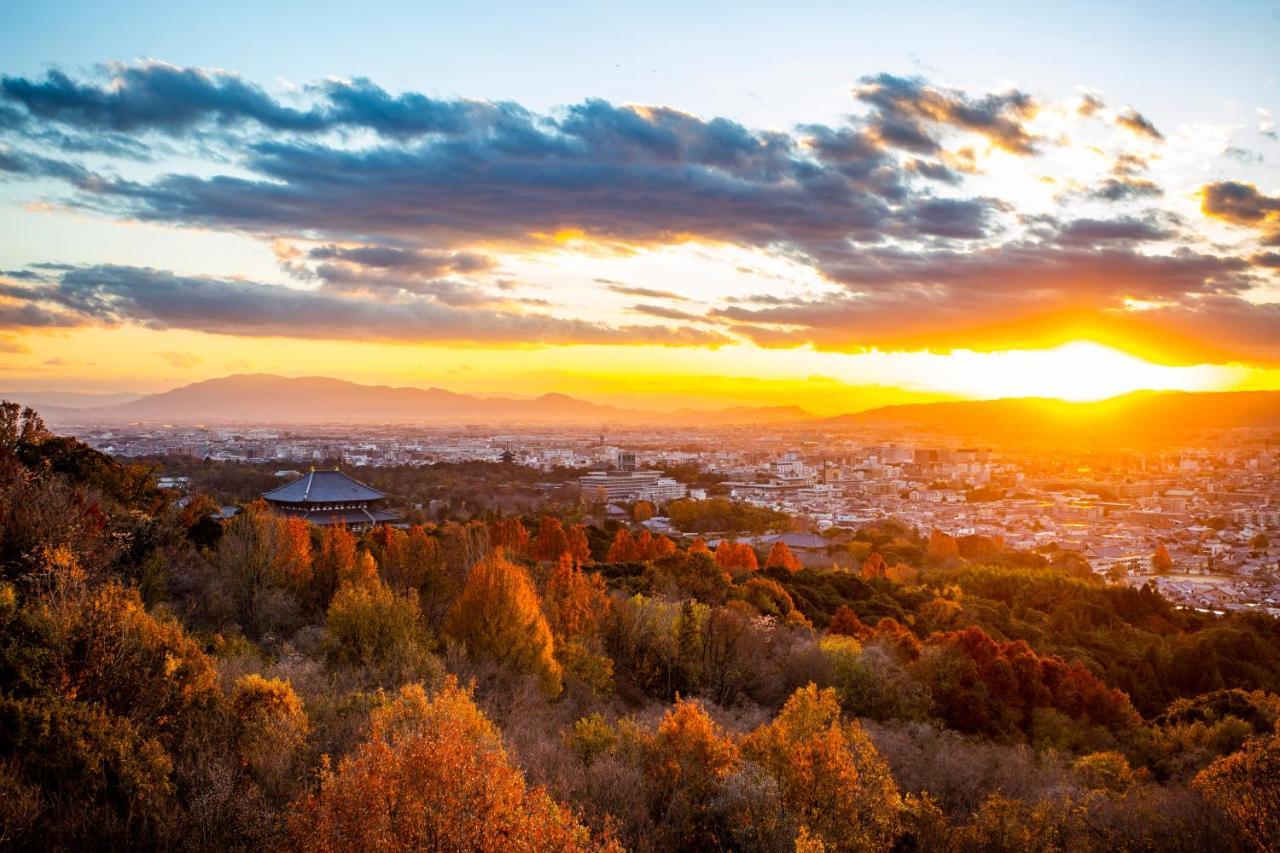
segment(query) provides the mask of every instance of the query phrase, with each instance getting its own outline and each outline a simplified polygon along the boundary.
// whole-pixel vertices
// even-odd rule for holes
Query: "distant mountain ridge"
[[[42,413],[51,423],[122,423],[135,422],[192,423],[346,423],[442,421],[596,422],[664,422],[691,417],[704,424],[775,423],[813,419],[812,414],[796,406],[740,407],[706,411],[686,409],[675,413],[638,410],[598,404],[554,392],[531,399],[492,398],[461,394],[443,389],[365,385],[326,377],[289,378],[270,374],[237,374],[203,381],[116,405],[70,408],[65,406],[45,408]]]
[[[1212,392],[1141,391],[1093,402],[1067,402],[1050,398],[1009,398],[980,401],[958,401],[902,405],[883,407],[821,420],[822,425],[922,430],[999,440],[1011,439],[1034,440],[1038,433],[1075,434],[1083,438],[1159,435],[1236,428],[1280,429],[1280,391]]]

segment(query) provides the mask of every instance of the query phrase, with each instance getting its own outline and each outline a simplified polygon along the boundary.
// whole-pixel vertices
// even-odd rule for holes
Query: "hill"
[[[1162,392],[1142,391],[1094,402],[1068,402],[1047,398],[1011,398],[981,401],[950,402],[888,406],[822,420],[823,425],[860,428],[905,429],[944,433],[990,441],[1032,442],[1073,436],[1089,440],[1160,437],[1234,428],[1280,429],[1280,392]]]
[[[116,405],[73,408],[63,406],[43,409],[46,417],[52,423],[117,423],[140,422],[190,423],[339,423],[446,421],[472,421],[660,423],[678,417],[708,424],[775,423],[811,419],[812,415],[797,407],[739,407],[707,411],[685,410],[674,414],[601,405],[554,392],[530,399],[471,396],[437,388],[375,386],[322,377],[290,378],[267,374],[239,374],[199,382]]]

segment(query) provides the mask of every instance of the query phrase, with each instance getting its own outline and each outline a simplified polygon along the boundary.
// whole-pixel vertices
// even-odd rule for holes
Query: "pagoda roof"
[[[329,470],[314,470],[283,486],[263,494],[263,498],[272,502],[299,504],[320,504],[378,500],[385,497],[385,493],[371,488],[355,480],[337,469]]]

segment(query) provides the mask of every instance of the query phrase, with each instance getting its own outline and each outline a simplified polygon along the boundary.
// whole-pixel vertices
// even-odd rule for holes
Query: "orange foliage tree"
[[[490,525],[490,540],[494,548],[503,549],[511,556],[527,556],[530,545],[530,536],[519,517],[508,517],[495,520]]]
[[[715,550],[716,563],[724,570],[746,572],[755,571],[758,567],[757,557],[753,548],[749,544],[730,541],[722,541]]]
[[[313,601],[321,609],[325,609],[340,585],[342,580],[353,576],[356,562],[356,546],[355,539],[344,525],[330,525],[323,528],[320,537],[320,548],[313,561]]]
[[[738,749],[696,700],[680,700],[667,712],[648,746],[647,774],[650,782],[651,809],[658,823],[670,832],[681,849],[715,849],[723,847],[715,836],[715,823],[711,815],[716,800],[722,796],[726,781],[739,765]]]
[[[1280,836],[1280,728],[1276,734],[1266,735],[1249,740],[1242,749],[1216,760],[1196,776],[1194,784],[1207,799],[1229,817],[1259,850],[1272,850]]]
[[[863,578],[868,580],[883,579],[886,577],[886,564],[881,555],[877,552],[872,552],[863,563],[861,571]]]
[[[607,615],[610,603],[603,579],[599,573],[585,573],[569,554],[565,552],[547,580],[544,607],[549,623],[556,635],[563,637],[580,638],[594,635],[602,619]]]
[[[791,551],[784,541],[778,540],[773,545],[766,561],[766,568],[773,567],[782,568],[790,572],[799,571],[802,567],[800,562]]]
[[[571,549],[568,537],[559,519],[552,516],[543,516],[540,521],[537,535],[530,548],[530,556],[537,561],[553,562],[558,561],[561,555]]]
[[[553,638],[536,591],[526,571],[500,555],[490,554],[473,567],[461,593],[455,602],[444,627],[446,637],[462,644],[472,657],[500,661],[537,677],[548,696],[557,696],[562,690],[561,669],[555,658]]]
[[[1173,569],[1173,561],[1167,549],[1163,543],[1157,546],[1152,558],[1152,566],[1155,572],[1162,574],[1170,573]]]
[[[946,564],[959,558],[959,546],[955,538],[938,529],[934,529],[931,534],[925,550],[925,557],[927,561],[936,564]]]
[[[469,695],[451,680],[430,699],[419,684],[404,686],[398,699],[372,713],[370,737],[341,762],[336,772],[324,772],[318,792],[300,798],[287,821],[294,850],[366,850],[587,851],[601,848],[571,812],[553,801],[542,789],[529,787],[506,753],[500,732],[481,712]]]
[[[712,555],[711,551],[702,537],[696,537],[690,545],[688,550],[689,555],[698,554]]]

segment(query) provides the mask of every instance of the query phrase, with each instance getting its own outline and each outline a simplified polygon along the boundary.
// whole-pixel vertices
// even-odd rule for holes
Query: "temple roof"
[[[378,500],[385,497],[384,493],[371,488],[335,469],[331,470],[315,470],[283,486],[263,494],[264,499],[274,502],[299,504],[314,503],[343,503]]]

